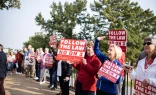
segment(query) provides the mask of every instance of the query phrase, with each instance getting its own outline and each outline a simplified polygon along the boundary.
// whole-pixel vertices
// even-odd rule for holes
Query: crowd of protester
[[[125,70],[129,72],[130,78],[133,80],[137,79],[143,82],[144,87],[145,86],[149,85],[156,86],[156,71],[155,73],[156,66],[155,55],[156,43],[156,39],[151,37],[145,38],[144,43],[144,50],[138,58],[136,70],[134,70],[132,66],[127,67],[126,69],[124,65],[125,61],[125,54],[124,54],[119,46],[114,44],[109,45],[107,52],[107,55],[101,52],[99,46],[99,42],[105,38],[104,36],[100,37],[97,37],[94,44],[92,41],[87,42],[86,52],[85,56],[80,63],[73,63],[69,61],[58,60],[56,59],[57,53],[56,49],[51,46],[51,49],[47,48],[44,49],[40,48],[36,49],[36,53],[33,48],[30,44],[27,49],[26,46],[23,50],[23,54],[19,49],[16,54],[12,52],[5,57],[4,58],[3,47],[1,44],[0,47],[0,95],[5,95],[3,84],[4,82],[5,74],[2,74],[2,70],[5,71],[4,68],[7,67],[6,74],[11,75],[14,73],[21,75],[21,74],[25,74],[26,78],[32,78],[39,82],[40,85],[45,84],[47,81],[46,73],[49,69],[50,79],[49,77],[49,82],[50,82],[48,87],[52,90],[54,90],[58,89],[57,76],[59,80],[60,90],[60,92],[56,95],[69,95],[69,85],[70,77],[72,74],[72,67],[74,67],[77,71],[77,77],[75,81],[75,95],[121,95],[121,90],[124,78],[124,72],[122,72],[116,83],[114,83],[103,76],[97,74],[100,68],[105,61],[108,60],[119,66],[124,68]],[[45,60],[47,56],[52,56],[53,60],[52,61],[52,66],[46,66],[45,64]],[[7,65],[5,65],[5,60],[7,63]],[[101,47],[105,48],[105,45]],[[32,64],[28,64],[27,62],[31,63]]]

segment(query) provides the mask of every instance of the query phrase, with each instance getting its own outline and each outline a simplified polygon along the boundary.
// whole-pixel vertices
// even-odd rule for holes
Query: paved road
[[[15,74],[7,76],[7,79],[6,77],[4,85],[5,87],[6,95],[56,95],[56,93],[58,93],[60,89],[56,90],[51,90],[48,88],[48,84],[40,85],[39,82],[37,82],[31,78],[25,78],[25,76],[23,75],[18,75]],[[73,92],[69,92],[72,93],[69,95],[74,95]],[[127,89],[130,91],[130,88]],[[130,93],[127,94],[130,95]]]
[[[52,90],[48,89],[48,84],[41,85],[37,82],[31,78],[25,78],[25,76],[23,75],[18,75],[15,74],[7,76],[7,79],[6,77],[4,85],[5,87],[6,95],[57,95],[55,94],[59,92],[59,88],[58,90]]]

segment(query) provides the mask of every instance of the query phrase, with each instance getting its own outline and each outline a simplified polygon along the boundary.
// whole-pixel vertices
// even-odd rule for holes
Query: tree
[[[28,41],[23,43],[25,47],[28,47],[28,45],[33,45],[31,46],[35,49],[40,48],[44,48],[49,47],[49,37],[41,32],[37,32],[39,33],[35,33],[35,35],[30,37]]]
[[[108,27],[106,22],[102,19],[100,18],[104,18],[98,14],[93,14],[93,15],[88,13],[85,9],[84,11],[79,14],[78,16],[77,25],[78,23],[81,27],[81,30],[79,34],[79,37],[80,39],[93,40],[95,35],[103,34],[104,32],[102,31],[106,31]]]
[[[37,23],[37,25],[41,26],[42,30],[43,29],[50,35],[54,33],[54,31],[56,31],[60,33],[61,33],[62,36],[66,38],[72,38],[72,34],[73,30],[76,25],[77,17],[80,12],[81,14],[81,10],[82,12],[86,6],[86,0],[76,0],[76,1],[72,3],[67,3],[69,2],[64,3],[64,5],[62,5],[60,1],[58,4],[58,5],[54,2],[52,3],[51,8],[52,9],[50,13],[51,17],[52,18],[48,20],[44,20],[44,19],[41,14],[41,13],[38,14],[35,19]]]
[[[1,10],[5,9],[9,10],[9,8],[18,8],[19,9],[21,4],[20,1],[21,0],[0,0],[0,8]]]
[[[127,57],[127,61],[135,62],[140,52],[143,47],[142,45],[144,37],[152,33],[156,30],[156,17],[149,9],[145,10],[143,10],[139,5],[138,7],[138,3],[132,2],[129,1],[131,0],[98,0],[100,1],[95,1],[94,4],[91,4],[91,9],[96,12],[101,16],[103,16],[103,18],[102,19],[107,23],[109,27],[108,30],[115,29],[125,29],[127,32],[127,51],[126,55]]]

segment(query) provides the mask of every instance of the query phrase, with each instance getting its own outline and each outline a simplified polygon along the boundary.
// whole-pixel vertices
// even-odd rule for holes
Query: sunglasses
[[[142,44],[145,46],[146,45],[151,45],[153,43],[149,42],[146,42]]]

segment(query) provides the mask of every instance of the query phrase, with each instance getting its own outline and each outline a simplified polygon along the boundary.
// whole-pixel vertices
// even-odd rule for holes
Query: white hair
[[[114,44],[110,44],[109,47],[114,47],[116,53],[115,56],[116,54],[115,58],[117,59],[120,59],[122,55],[122,50],[118,45]]]

